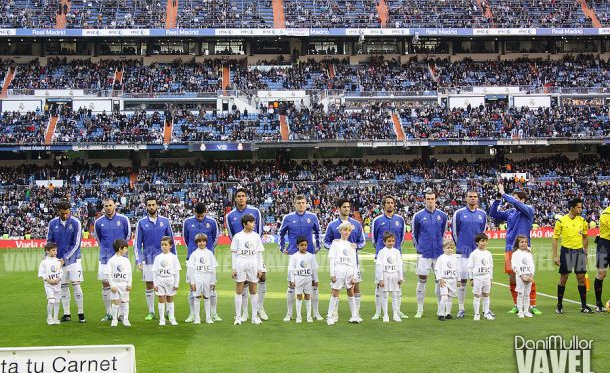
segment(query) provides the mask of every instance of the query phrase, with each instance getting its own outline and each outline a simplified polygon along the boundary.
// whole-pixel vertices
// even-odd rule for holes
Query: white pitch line
[[[557,300],[559,298],[558,297],[544,293],[536,291],[536,294],[542,296]],[[564,298],[563,301],[570,303],[576,304],[580,305],[582,303],[580,301],[576,301],[569,299]],[[497,282],[492,283],[503,287],[509,288],[509,285]],[[596,306],[589,304],[587,305],[591,307],[592,308],[596,307]]]

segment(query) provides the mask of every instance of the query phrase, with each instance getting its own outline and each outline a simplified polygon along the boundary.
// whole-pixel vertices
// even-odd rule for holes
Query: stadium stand
[[[343,196],[350,198],[366,224],[370,224],[371,218],[380,213],[380,202],[383,194],[392,193],[398,197],[398,211],[410,222],[414,212],[423,206],[423,193],[428,187],[438,191],[439,207],[450,215],[464,204],[466,188],[474,188],[480,192],[482,208],[487,209],[500,172],[505,172],[508,166],[514,171],[528,173],[531,178],[526,184],[531,198],[537,208],[535,222],[542,226],[553,225],[557,206],[564,206],[568,199],[577,196],[584,197],[585,215],[588,220],[598,220],[600,207],[608,205],[607,189],[610,175],[609,159],[591,159],[569,160],[560,156],[548,158],[534,158],[524,161],[516,161],[491,159],[472,161],[386,161],[346,160],[335,163],[311,161],[291,162],[284,168],[279,168],[275,162],[266,161],[250,162],[206,162],[196,166],[171,164],[147,167],[136,170],[118,167],[81,164],[59,167],[38,167],[34,166],[4,167],[0,169],[0,195],[4,204],[0,210],[0,233],[8,232],[12,236],[22,236],[27,230],[34,237],[44,237],[48,220],[54,215],[52,203],[68,195],[75,204],[75,213],[82,221],[91,223],[101,209],[101,199],[108,194],[115,197],[124,213],[135,223],[145,212],[144,197],[149,194],[158,195],[163,214],[170,216],[176,232],[180,232],[183,219],[191,215],[194,202],[203,201],[207,203],[212,214],[221,222],[230,203],[226,196],[239,185],[245,185],[249,190],[251,203],[261,207],[266,224],[274,232],[283,215],[292,209],[291,199],[298,193],[305,194],[313,211],[319,214],[323,228],[335,216],[334,199]],[[35,180],[53,180],[65,180],[64,187],[38,187],[33,184]],[[508,190],[525,186],[521,181],[505,180]],[[131,172],[137,172],[137,181],[130,182]],[[488,224],[493,227],[494,222],[490,220]]]

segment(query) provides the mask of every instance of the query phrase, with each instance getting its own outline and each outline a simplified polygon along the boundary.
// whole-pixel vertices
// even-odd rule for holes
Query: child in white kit
[[[111,314],[112,316],[111,327],[118,326],[118,315],[120,306],[123,316],[123,326],[131,326],[128,318],[129,312],[129,296],[132,284],[132,272],[131,263],[126,256],[128,251],[128,242],[122,239],[118,239],[113,242],[113,248],[116,254],[109,259],[105,268],[105,275],[111,289],[111,299],[112,303]]]
[[[290,287],[294,287],[297,298],[296,305],[296,323],[302,323],[302,318],[301,313],[303,298],[305,299],[307,322],[312,323],[313,321],[310,298],[314,286],[318,287],[318,265],[314,255],[307,251],[308,243],[307,239],[303,236],[297,237],[297,246],[299,251],[290,256],[288,271]]]
[[[443,321],[453,319],[451,313],[452,301],[457,295],[457,283],[461,281],[460,274],[458,270],[458,259],[455,254],[455,242],[451,239],[445,239],[443,242],[443,254],[437,259],[435,267],[435,276],[439,284],[439,290],[441,298],[438,308],[438,320]]]
[[[153,265],[153,279],[154,289],[159,297],[158,307],[159,313],[159,326],[165,326],[165,312],[167,308],[170,325],[174,325],[178,324],[175,318],[173,298],[178,290],[180,277],[179,273],[182,268],[176,255],[170,252],[174,240],[168,236],[164,236],[161,240],[161,249],[162,253],[156,256]]]
[[[389,322],[388,309],[388,299],[390,292],[392,296],[393,321],[398,322],[402,321],[399,313],[400,307],[401,285],[404,281],[402,257],[401,252],[394,247],[396,239],[394,235],[389,232],[385,232],[383,236],[385,247],[378,252],[376,262],[376,277],[378,280],[378,286],[382,292],[382,300],[383,322]]]
[[[530,293],[533,281],[533,277],[535,272],[535,266],[532,254],[528,245],[528,238],[524,235],[518,235],[515,241],[515,245],[511,261],[512,268],[515,273],[516,283],[518,317],[522,318],[527,317],[533,317],[533,316],[529,309],[530,303]]]
[[[258,306],[257,287],[258,282],[262,275],[262,270],[264,267],[262,255],[264,248],[260,235],[254,231],[255,223],[254,215],[246,214],[241,217],[242,226],[245,228],[233,237],[231,244],[232,262],[232,277],[235,281],[236,285],[235,302],[235,310],[236,314],[235,318],[234,325],[241,325],[242,321],[242,293],[245,291],[244,286],[247,281],[251,297],[252,315],[251,322],[256,325],[262,324],[262,321],[258,315]]]
[[[475,241],[477,245],[477,249],[472,252],[468,260],[468,269],[470,273],[474,297],[473,301],[474,315],[474,320],[479,322],[480,318],[479,310],[482,297],[484,317],[488,320],[495,320],[494,316],[490,312],[490,294],[493,272],[493,258],[491,254],[487,249],[488,240],[488,236],[483,233],[475,235]]]
[[[190,286],[194,296],[194,307],[195,315],[194,324],[201,324],[200,312],[201,306],[201,296],[204,300],[204,306],[206,319],[206,323],[211,324],[214,322],[211,317],[211,308],[210,297],[216,285],[216,268],[218,264],[214,254],[206,247],[208,239],[206,234],[200,233],[195,236],[195,241],[197,245],[198,249],[193,252],[189,258],[187,265],[188,269],[191,271]]]
[[[48,241],[44,247],[46,256],[40,264],[38,273],[38,277],[43,280],[47,301],[47,325],[59,325],[60,323],[58,318],[61,295],[61,279],[63,274],[62,263],[57,257],[57,245],[53,242]]]
[[[348,239],[354,227],[350,222],[345,222],[339,225],[338,229],[341,235],[341,239],[336,239],[332,242],[328,255],[330,268],[331,284],[331,295],[327,317],[327,325],[334,325],[338,320],[338,316],[333,315],[339,301],[339,291],[345,287],[348,297],[348,301],[351,313],[350,323],[360,323],[362,319],[359,319],[353,289],[354,284],[360,280],[357,275],[358,269],[356,251],[352,244]]]

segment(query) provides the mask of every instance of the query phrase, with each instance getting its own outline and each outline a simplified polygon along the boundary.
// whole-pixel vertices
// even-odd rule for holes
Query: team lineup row
[[[474,317],[479,320],[479,303],[483,300],[484,317],[490,319],[494,316],[489,307],[489,295],[493,265],[484,234],[486,213],[478,208],[478,194],[474,190],[467,193],[467,206],[454,213],[451,225],[452,240],[443,240],[447,225],[447,215],[436,207],[436,194],[430,191],[426,193],[426,206],[413,217],[413,242],[418,254],[417,267],[417,318],[422,317],[427,277],[430,271],[434,273],[439,319],[452,318],[450,313],[452,298],[457,296],[459,305],[458,318],[463,318],[467,279],[472,279]],[[261,240],[262,226],[259,210],[247,204],[247,191],[239,188],[235,194],[235,207],[225,218],[231,240],[233,278],[236,282],[236,325],[247,319],[248,291],[251,296],[252,322],[257,324],[268,319],[264,306],[266,287],[266,272],[261,253],[264,249]],[[178,286],[180,269],[169,220],[157,214],[157,200],[150,196],[146,201],[148,216],[138,221],[134,239],[134,251],[137,268],[142,271],[149,314],[145,320],[155,319],[154,292],[159,296],[159,316],[168,313],[170,322],[175,323],[173,297]],[[320,250],[319,225],[316,215],[308,212],[305,196],[297,196],[294,200],[295,212],[285,215],[280,230],[280,250],[290,257],[285,321],[292,320],[295,293],[297,297],[297,322],[301,322],[300,310],[305,299],[308,320],[320,319],[316,253]],[[70,202],[63,201],[56,205],[58,216],[49,223],[47,256],[38,275],[44,279],[48,302],[48,324],[58,324],[59,300],[65,309],[62,321],[70,321],[70,284],[73,289],[80,322],[85,322],[81,282],[83,278],[80,263],[80,222],[70,215]],[[490,217],[508,221],[505,265],[515,306],[511,311],[522,317],[542,314],[536,307],[534,267],[529,250],[529,235],[533,220],[534,208],[526,204],[527,194],[523,191],[506,194],[500,183],[496,200],[490,210]],[[95,234],[100,247],[99,279],[103,282],[102,294],[107,313],[104,319],[116,326],[120,304],[123,320],[127,322],[131,267],[124,255],[131,233],[128,219],[115,211],[114,200],[104,199],[104,215],[95,221]],[[357,250],[364,247],[365,239],[361,224],[350,216],[350,200],[337,200],[340,216],[328,225],[324,244],[328,248],[332,291],[327,318],[329,325],[337,321],[336,310],[339,291],[346,287],[351,311],[350,322],[359,323],[360,294]],[[186,321],[200,323],[200,300],[204,299],[207,323],[218,319],[216,307],[214,248],[216,244],[218,226],[214,219],[207,217],[205,204],[197,204],[194,217],[185,220],[183,233],[187,249],[187,281],[190,285],[189,299],[190,315]],[[372,239],[376,249],[375,294],[376,312],[374,318],[388,320],[387,307],[388,295],[392,295],[393,317],[396,321],[407,317],[400,310],[402,267],[401,247],[405,232],[405,220],[395,213],[395,197],[387,196],[382,199],[383,212],[372,223]],[[563,313],[563,294],[569,273],[575,271],[584,314],[593,312],[587,305],[584,281],[588,243],[586,222],[580,215],[583,201],[573,200],[569,205],[571,211],[556,222],[553,244],[553,259],[561,274],[558,289],[557,313]],[[602,311],[601,297],[602,283],[608,263],[607,252],[610,239],[610,207],[603,212],[598,240],[598,274],[594,284],[598,311]],[[503,211],[497,210],[503,199],[515,207]],[[517,249],[519,261],[513,260],[513,249]],[[160,316],[160,324],[165,324],[165,318]],[[558,242],[561,237],[561,249],[558,253]]]

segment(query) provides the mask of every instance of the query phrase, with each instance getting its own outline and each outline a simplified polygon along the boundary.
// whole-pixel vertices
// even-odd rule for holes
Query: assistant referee
[[[605,308],[601,300],[602,294],[603,281],[605,278],[607,269],[610,265],[610,205],[602,213],[600,217],[600,232],[598,237],[596,237],[597,248],[596,253],[597,276],[594,282],[594,287],[596,299],[597,312],[605,312]]]
[[[558,219],[555,225],[552,245],[553,251],[553,260],[555,264],[559,266],[560,279],[557,289],[557,293],[558,301],[556,311],[557,314],[563,314],[563,306],[562,302],[565,291],[565,286],[569,275],[573,270],[576,275],[581,302],[581,313],[593,313],[593,310],[586,304],[586,295],[585,276],[587,271],[588,229],[588,224],[581,215],[583,208],[583,204],[581,199],[576,198],[569,201],[568,205],[569,213]],[[561,249],[559,257],[557,251],[558,243],[561,237]]]

